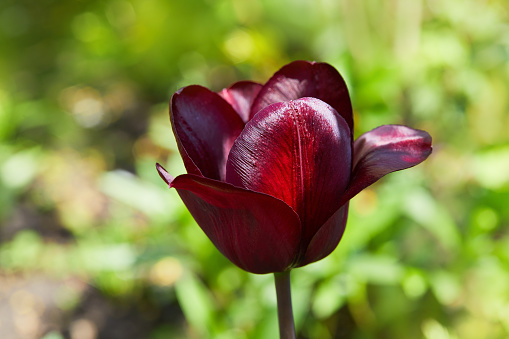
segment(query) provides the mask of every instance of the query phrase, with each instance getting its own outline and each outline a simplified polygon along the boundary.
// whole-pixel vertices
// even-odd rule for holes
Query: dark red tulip
[[[340,74],[329,64],[303,61],[295,61],[283,67],[264,85],[246,81],[237,83],[217,93],[196,85],[185,87],[176,92],[171,99],[170,116],[178,147],[188,173],[174,178],[157,163],[158,173],[171,188],[175,188],[197,223],[218,249],[237,266],[252,273],[280,272],[311,263],[326,257],[335,249],[343,234],[347,218],[349,199],[388,173],[414,166],[425,160],[431,152],[431,138],[427,132],[397,125],[384,125],[364,134],[353,143],[353,121],[351,104],[346,85]]]

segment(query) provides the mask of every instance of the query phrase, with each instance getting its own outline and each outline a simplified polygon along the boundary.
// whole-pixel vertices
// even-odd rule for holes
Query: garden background
[[[301,338],[351,338],[500,339],[509,337],[509,2],[505,0],[319,0],[244,1],[238,0],[115,0],[111,1],[1,0],[0,13],[0,338],[90,339],[97,338],[274,338],[278,333],[273,275],[248,275],[226,260],[199,229],[176,194],[158,177],[154,164],[158,160],[174,175],[184,173],[168,120],[168,103],[172,93],[184,85],[201,84],[217,91],[237,80],[248,79],[264,82],[280,67],[296,59],[325,61],[337,68],[347,80],[354,108],[356,136],[381,124],[403,124],[430,132],[435,150],[429,159],[415,168],[388,176],[352,200],[347,230],[336,251],[326,259],[292,272],[293,295],[297,329]]]

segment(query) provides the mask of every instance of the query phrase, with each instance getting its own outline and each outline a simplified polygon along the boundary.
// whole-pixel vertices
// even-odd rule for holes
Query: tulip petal
[[[220,92],[218,94],[229,103],[246,124],[250,120],[250,112],[252,104],[262,87],[261,84],[250,81],[239,81],[234,84],[228,88],[224,89]]]
[[[291,208],[283,202],[270,196],[236,187],[229,184],[190,174],[176,177],[169,185],[176,188],[184,203],[200,227],[222,254],[239,267],[250,272],[260,274],[275,272],[281,272],[291,267],[293,263],[297,252],[301,231],[299,218]],[[172,177],[159,165],[157,168],[162,178]]]
[[[335,68],[325,63],[310,62],[299,60],[291,63],[283,67],[273,75],[263,87],[254,102],[251,109],[251,117],[255,115],[260,110],[274,103],[298,99],[304,97],[314,97],[326,102],[336,110],[346,121],[351,131],[353,131],[353,121],[352,108],[350,99],[345,81]]]
[[[188,173],[195,174],[218,180],[225,180],[225,166],[228,154],[233,143],[244,127],[243,121],[230,105],[216,93],[197,85],[193,85],[182,88],[174,94],[171,100],[171,119],[172,125],[179,149]]]
[[[268,194],[284,201],[299,215],[303,229],[303,248],[307,247],[308,242],[320,226],[340,207],[339,202],[349,182],[351,170],[351,146],[350,131],[346,122],[332,107],[320,100],[313,98],[304,98],[293,101],[276,103],[264,109],[254,116],[234,143],[228,159],[226,181],[240,187]]]
[[[424,161],[432,152],[431,137],[427,132],[399,125],[385,125],[376,128],[360,136],[354,143],[354,157],[352,179],[343,200],[346,202],[362,190],[375,182],[387,174],[396,171],[412,167]]]
[[[327,256],[336,248],[344,233],[346,225],[348,213],[348,203],[346,203],[328,219],[326,223],[320,227],[318,231],[311,240],[303,258],[299,264],[300,267],[320,260]]]

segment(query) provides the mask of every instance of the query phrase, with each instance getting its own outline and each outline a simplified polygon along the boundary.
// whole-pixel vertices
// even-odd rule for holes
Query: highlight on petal
[[[347,221],[349,204],[348,202],[339,209],[324,223],[312,238],[305,252],[303,259],[298,264],[298,266],[303,266],[321,260],[330,254],[338,245],[344,233]]]
[[[172,96],[170,107],[170,113],[172,125],[179,149],[188,173],[195,174],[218,180],[225,180],[225,166],[229,151],[234,141],[243,129],[244,124],[240,117],[228,103],[216,93],[196,84],[181,89]]]
[[[351,146],[350,131],[346,122],[332,107],[320,100],[313,98],[303,98],[294,101],[277,103],[267,107],[254,116],[234,143],[227,162],[226,181],[240,187],[268,194],[286,202],[300,217],[303,229],[303,243],[305,247],[315,231],[342,205],[338,205],[350,179],[351,167]]]
[[[260,274],[285,271],[291,266],[298,248],[301,232],[300,222],[298,217],[292,209],[283,202],[270,196],[236,187],[229,184],[190,174],[177,176],[169,185],[176,188],[181,198],[195,220],[209,238],[222,254],[239,267],[250,272]]]
[[[344,198],[349,200],[363,189],[372,184],[385,175],[392,172],[412,167],[424,161],[432,152],[431,137],[427,132],[399,125],[385,125],[376,128],[360,136],[354,143],[354,157],[352,179]]]
[[[325,63],[310,62],[309,61],[295,61],[283,67],[273,75],[263,87],[254,102],[251,109],[251,118],[260,110],[274,103],[298,99],[304,97],[313,97],[322,100],[334,108],[346,121],[351,131],[353,131],[353,121],[352,108],[350,99],[345,81],[336,69],[330,65]]]
[[[249,122],[250,116],[250,112],[252,104],[262,87],[261,84],[250,81],[240,81],[235,83],[228,88],[224,89],[220,92],[218,94],[229,103],[245,123]]]

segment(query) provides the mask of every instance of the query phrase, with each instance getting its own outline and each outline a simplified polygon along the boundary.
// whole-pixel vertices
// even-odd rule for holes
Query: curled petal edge
[[[351,180],[341,203],[345,203],[352,198],[362,190],[374,183],[387,174],[415,166],[426,160],[432,152],[432,138],[427,132],[400,125],[383,125],[361,135],[354,143],[354,165]]]

